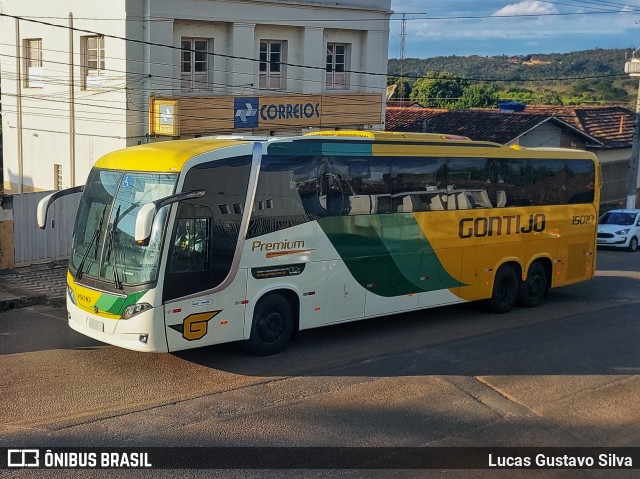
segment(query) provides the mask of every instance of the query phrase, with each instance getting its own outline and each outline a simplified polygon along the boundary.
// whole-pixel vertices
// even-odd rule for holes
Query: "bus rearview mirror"
[[[38,204],[36,214],[37,224],[40,229],[46,230],[48,210],[55,201],[64,196],[71,194],[78,193],[83,191],[84,185],[78,186],[57,191],[41,199]]]
[[[190,199],[200,198],[205,195],[205,190],[197,190],[175,194],[143,205],[138,212],[136,216],[134,239],[137,244],[143,246],[148,245],[150,238],[154,219],[159,209],[165,206],[178,202]]]

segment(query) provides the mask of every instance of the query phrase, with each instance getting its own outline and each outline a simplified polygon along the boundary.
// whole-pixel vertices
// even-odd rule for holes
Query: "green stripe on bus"
[[[364,156],[368,157],[373,156],[372,147],[373,143],[369,142],[353,142],[337,141],[333,142],[321,141],[295,141],[291,142],[268,144],[267,149],[267,155],[286,156],[296,155],[303,156]]]
[[[148,291],[144,290],[130,294],[126,297],[119,297],[107,294],[102,294],[95,304],[96,307],[101,311],[111,314],[118,315],[128,306],[136,303],[140,297],[141,297]]]
[[[378,295],[388,297],[453,288],[465,285],[448,274],[428,241],[424,236],[412,215],[363,215],[361,216],[338,216],[322,218],[318,222],[355,279],[361,286]]]
[[[372,143],[358,142],[352,143],[342,142],[331,143],[323,143],[322,150],[322,155],[332,155],[339,156],[343,155],[366,156],[368,157],[373,156],[372,147]]]

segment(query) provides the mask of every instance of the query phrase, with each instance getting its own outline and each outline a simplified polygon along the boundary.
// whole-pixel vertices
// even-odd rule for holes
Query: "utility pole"
[[[21,194],[23,191],[24,186],[23,145],[23,119],[22,96],[22,82],[23,82],[21,65],[23,64],[21,51],[20,24],[20,20],[17,16],[15,19],[15,30],[16,38],[15,42],[16,50],[16,74],[17,78],[16,83],[16,98],[17,120],[17,145],[18,167],[18,177],[17,192]]]
[[[630,160],[627,193],[626,209],[634,209],[636,206],[636,196],[638,172],[638,167],[640,156],[640,85],[639,85],[635,111],[635,119],[633,133],[632,151]],[[640,59],[635,58],[636,50],[633,54],[632,60],[625,63],[625,73],[627,73],[632,77],[640,77]]]
[[[404,74],[403,70],[405,57],[406,35],[407,37],[406,28],[406,13],[402,13],[401,34],[400,32],[401,40],[400,65],[400,74],[399,95],[401,102],[401,106],[404,106],[405,93],[404,82]]]
[[[75,118],[75,94],[74,71],[74,36],[73,15],[70,11],[68,18],[69,26],[68,32],[69,52],[69,164],[70,168],[69,177],[69,182],[71,187],[76,187],[76,165]]]

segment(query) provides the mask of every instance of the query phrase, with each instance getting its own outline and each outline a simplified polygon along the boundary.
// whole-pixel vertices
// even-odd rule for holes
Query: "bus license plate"
[[[89,327],[89,328],[102,332],[104,332],[104,323],[101,322],[92,318],[87,318],[87,323]]]

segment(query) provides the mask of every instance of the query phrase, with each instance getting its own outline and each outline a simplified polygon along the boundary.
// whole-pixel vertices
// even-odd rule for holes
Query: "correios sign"
[[[206,134],[253,130],[276,130],[280,128],[308,128],[361,127],[367,125],[381,125],[383,116],[382,94],[292,95],[272,95],[229,97],[214,96],[210,97],[152,97],[150,101],[155,122],[150,122],[150,134],[154,135],[199,134]],[[167,113],[168,104],[175,105],[173,115]],[[172,125],[166,124],[171,119]]]
[[[259,97],[251,98],[240,97],[234,99],[234,129],[245,128],[256,128],[260,126],[260,123],[278,121],[299,120],[303,123],[305,120],[320,119],[321,117],[320,101],[281,102],[276,103],[269,97],[263,97],[261,102]]]

